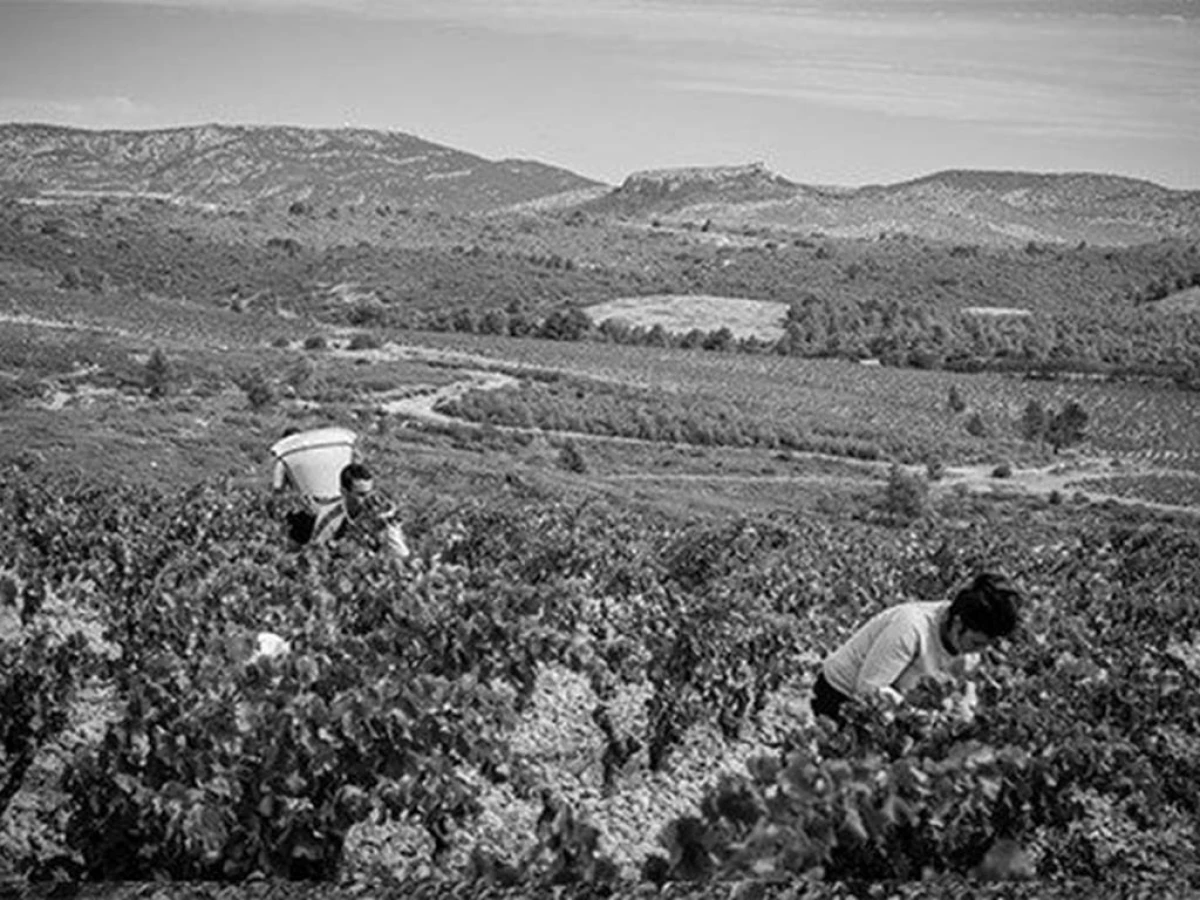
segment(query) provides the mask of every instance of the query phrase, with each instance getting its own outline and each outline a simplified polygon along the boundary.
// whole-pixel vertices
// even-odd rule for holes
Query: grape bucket
[[[313,508],[322,507],[340,500],[340,474],[343,468],[353,461],[357,436],[352,430],[336,427],[330,427],[295,433],[283,438],[272,445],[271,452],[275,458],[274,487],[279,490],[288,483],[292,484]]]

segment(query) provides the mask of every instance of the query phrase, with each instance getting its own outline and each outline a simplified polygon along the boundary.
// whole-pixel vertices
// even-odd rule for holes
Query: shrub
[[[267,407],[276,401],[276,388],[261,369],[254,369],[239,376],[236,383],[243,391],[252,409],[258,410]]]
[[[82,277],[78,267],[72,267],[67,269],[63,273],[59,283],[59,287],[66,290],[79,290],[82,286]]]
[[[565,470],[579,474],[586,474],[588,470],[588,465],[581,448],[572,440],[568,439],[562,446],[558,459],[559,465]]]
[[[927,481],[939,481],[945,476],[945,464],[939,458],[933,457],[926,461],[925,473]]]
[[[171,368],[165,356],[160,349],[155,348],[146,364],[144,372],[147,395],[152,399],[162,399],[170,394],[172,373]]]
[[[1056,454],[1062,448],[1081,442],[1084,438],[1089,417],[1087,413],[1077,401],[1069,401],[1049,422],[1046,429],[1046,436]]]
[[[909,473],[896,462],[890,468],[881,506],[882,511],[892,520],[911,520],[921,517],[924,513],[928,496],[928,486],[925,480],[919,475]]]
[[[302,246],[296,239],[288,237],[289,238],[271,237],[266,243],[267,248],[271,250],[278,250],[293,258],[296,255],[302,250]]]
[[[300,358],[289,369],[285,377],[285,383],[298,395],[314,393],[321,387],[318,383],[316,367],[312,361],[306,358]]]
[[[348,346],[350,350],[354,350],[377,349],[381,347],[381,342],[376,335],[366,332],[361,332],[354,335]]]
[[[25,401],[44,397],[47,392],[47,385],[31,372],[23,372],[17,379],[0,378],[0,408],[9,408],[21,405]]]
[[[1048,424],[1046,411],[1037,400],[1030,399],[1023,412],[1021,422],[1021,433],[1023,438],[1028,441],[1039,441],[1045,436]]]
[[[96,293],[104,293],[112,287],[109,273],[84,267],[73,266],[64,271],[58,286],[66,290],[86,290]]]
[[[304,340],[303,346],[305,350],[317,351],[328,349],[328,343],[326,339],[323,335],[311,335]]]
[[[975,437],[986,437],[988,434],[988,429],[981,415],[977,411],[967,421],[965,427],[967,433]]]
[[[360,301],[351,308],[348,314],[348,320],[350,324],[359,327],[366,327],[383,324],[386,318],[386,310],[382,304],[372,301]]]

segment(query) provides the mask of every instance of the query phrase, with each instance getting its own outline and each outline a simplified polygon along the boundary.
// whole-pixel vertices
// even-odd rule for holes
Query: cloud
[[[1171,135],[1194,140],[1200,135],[1200,107],[1192,95],[1200,81],[1200,0],[588,0],[39,0],[43,3],[133,4],[216,9],[239,9],[271,14],[321,10],[341,15],[439,23],[493,32],[560,36],[590,42],[646,80],[647,89],[785,99],[855,111],[991,125],[1012,132],[1102,137]]]
[[[153,109],[126,96],[111,96],[64,99],[42,99],[0,96],[0,121],[33,122],[52,124],[64,124],[88,128],[118,128],[144,125],[153,115]]]
[[[1200,20],[1200,5],[1194,0],[980,0],[740,0],[36,0],[41,4],[135,5],[271,11],[287,11],[321,9],[374,16],[435,19],[483,24],[502,24],[556,28],[565,23],[574,23],[580,28],[593,28],[602,23],[624,30],[646,23],[692,19],[713,25],[736,20],[838,15],[859,16],[935,16],[949,19],[959,16],[1170,19],[1192,22]],[[0,0],[0,6],[23,2],[33,0]]]
[[[1131,85],[1117,91],[1087,78],[1032,66],[1014,71],[961,61],[952,65],[934,60],[922,65],[906,61],[873,61],[865,59],[826,59],[764,66],[753,63],[671,65],[663,83],[677,91],[783,99],[860,112],[988,125],[1012,133],[1102,138],[1157,138],[1171,136],[1200,141],[1200,103],[1184,95],[1172,98],[1169,92]]]

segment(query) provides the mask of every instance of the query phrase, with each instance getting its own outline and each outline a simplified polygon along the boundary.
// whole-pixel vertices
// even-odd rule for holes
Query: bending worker
[[[841,706],[853,697],[880,694],[902,703],[905,694],[926,677],[962,679],[978,665],[980,651],[1013,633],[1018,625],[1021,594],[1005,576],[990,572],[980,573],[950,601],[902,603],[876,614],[824,660],[814,688],[812,707],[814,715],[840,721]],[[968,685],[968,699],[973,696],[972,685]]]
[[[306,507],[287,515],[287,531],[290,542],[296,547],[329,543],[349,537],[359,540],[376,551],[385,553],[395,565],[400,566],[411,555],[394,506],[375,493],[373,475],[364,464],[354,459],[355,434],[347,429],[326,428],[289,435],[271,447],[277,460],[274,483],[277,490],[291,483],[301,495]]]

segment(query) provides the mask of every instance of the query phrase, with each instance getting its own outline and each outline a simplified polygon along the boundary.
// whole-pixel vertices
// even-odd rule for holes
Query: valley
[[[902,184],[833,191],[789,183],[756,165],[636,174],[612,189],[540,163],[484,160],[401,135],[222,129],[89,137],[7,129],[0,138],[0,488],[0,728],[0,878],[35,892],[133,900],[166,885],[205,898],[413,896],[678,897],[1181,897],[1196,892],[1200,655],[1200,324],[1193,301],[1200,269],[1194,197],[1123,178],[951,172]],[[977,711],[960,715],[960,687],[929,682],[902,708],[862,701],[841,730],[813,717],[809,700],[818,661],[868,616],[901,600],[948,598],[983,568],[1006,571],[1022,589],[1021,629],[986,658]],[[354,430],[381,492],[397,506],[412,556],[398,569],[356,540],[296,551],[282,534],[297,497],[273,492],[271,445],[286,433],[337,425]],[[219,164],[260,160],[255,179],[206,188]],[[981,861],[1015,840],[1023,865],[985,880]],[[32,132],[69,162],[16,162]],[[308,140],[330,152],[326,170],[298,148]],[[117,163],[141,146],[150,163]]]

